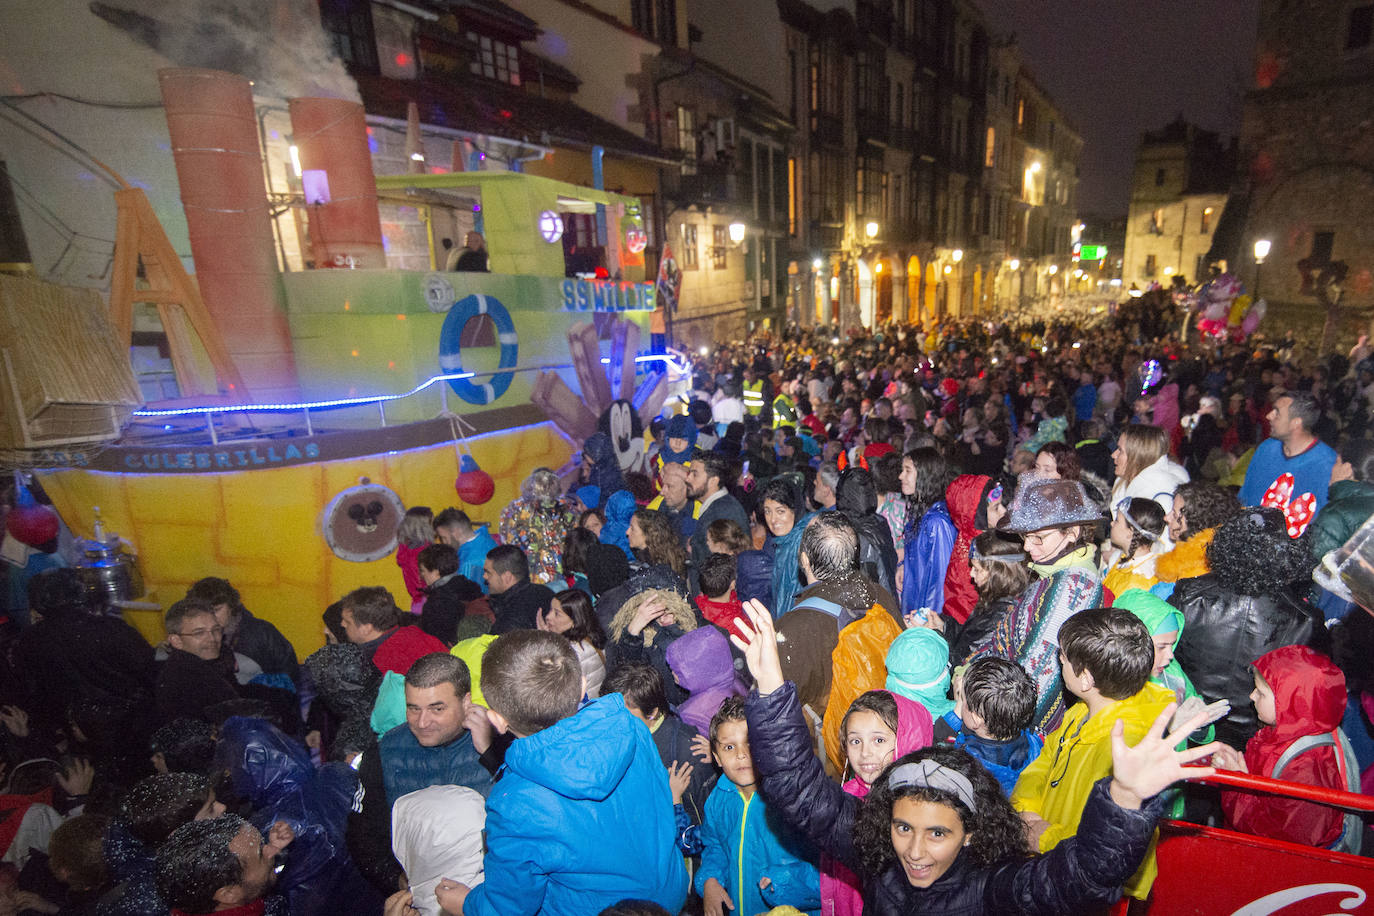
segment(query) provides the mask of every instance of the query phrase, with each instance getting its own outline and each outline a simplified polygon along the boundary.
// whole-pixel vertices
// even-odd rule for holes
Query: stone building
[[[1245,217],[1219,239],[1215,256],[1226,258],[1249,284],[1254,276],[1254,241],[1267,238],[1273,246],[1263,266],[1262,295],[1274,302],[1313,302],[1304,292],[1297,263],[1305,258],[1316,264],[1339,259],[1350,265],[1344,300],[1346,307],[1374,306],[1374,210],[1369,206],[1374,197],[1374,111],[1374,3],[1313,0],[1261,0],[1259,11],[1258,43],[1253,87],[1246,97],[1242,120],[1241,171],[1230,206],[1240,207]]]
[[[1213,238],[1222,220],[1236,161],[1236,144],[1224,142],[1219,136],[1179,119],[1159,130],[1144,132],[1137,154],[1132,183],[1123,262],[1123,284],[1144,289],[1154,283],[1169,285],[1173,276],[1182,275],[1192,282],[1206,278]]]

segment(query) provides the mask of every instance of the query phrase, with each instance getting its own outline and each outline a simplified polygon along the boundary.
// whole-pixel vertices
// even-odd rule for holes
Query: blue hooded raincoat
[[[485,882],[471,891],[464,905],[465,916],[521,916],[538,913],[548,916],[586,916],[627,898],[650,900],[677,914],[686,900],[687,878],[681,854],[677,850],[674,810],[666,772],[647,727],[628,712],[619,693],[593,700],[575,714],[540,732],[514,741],[507,752],[504,772],[487,801]]]

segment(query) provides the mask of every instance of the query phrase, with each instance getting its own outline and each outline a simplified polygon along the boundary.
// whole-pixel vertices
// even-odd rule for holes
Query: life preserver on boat
[[[467,371],[462,364],[461,341],[463,330],[469,320],[480,315],[488,315],[495,325],[499,347],[499,370],[513,369],[517,365],[518,353],[518,339],[512,318],[505,306],[497,298],[481,294],[472,294],[456,302],[446,315],[440,334],[439,349],[439,365],[444,373],[459,373]],[[452,379],[448,381],[450,388],[466,402],[477,405],[489,404],[502,396],[508,389],[513,379],[513,373],[497,371],[485,382],[476,382],[471,379]]]

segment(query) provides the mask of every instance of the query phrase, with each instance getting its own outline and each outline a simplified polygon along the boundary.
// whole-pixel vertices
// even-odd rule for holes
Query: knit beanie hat
[[[953,709],[954,703],[948,696],[951,679],[949,668],[949,645],[941,635],[926,627],[914,627],[904,631],[890,646],[886,659],[888,675],[885,684],[886,689],[919,703],[936,719]]]

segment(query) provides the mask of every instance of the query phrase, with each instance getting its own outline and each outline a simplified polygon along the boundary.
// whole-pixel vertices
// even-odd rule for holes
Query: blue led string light
[[[294,411],[371,405],[403,399],[419,393],[437,383],[471,378],[484,373],[465,372],[435,375],[408,391],[400,394],[366,396],[284,404],[240,404],[210,405],[152,410],[140,410],[132,412],[134,417],[148,418],[199,415],[215,413],[290,412]],[[636,363],[661,361],[680,373],[688,371],[673,356],[654,354],[635,356]],[[542,369],[569,368],[568,364],[553,366],[530,367]],[[501,371],[531,371],[527,368]]]

